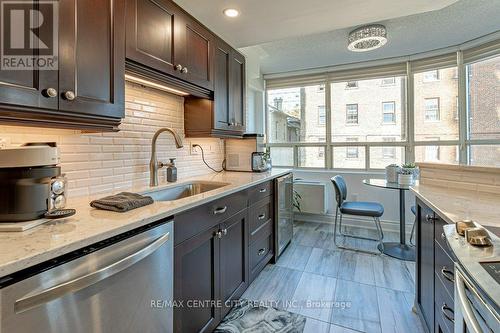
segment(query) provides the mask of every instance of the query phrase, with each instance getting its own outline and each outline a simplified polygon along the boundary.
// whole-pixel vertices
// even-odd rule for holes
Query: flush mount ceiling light
[[[385,26],[376,24],[372,25],[369,25],[358,28],[350,32],[348,39],[348,50],[355,52],[364,52],[376,49],[381,47],[387,43],[387,32]]]
[[[223,12],[225,16],[233,18],[239,16],[239,11],[237,9],[231,8],[227,8],[226,10],[225,8]]]

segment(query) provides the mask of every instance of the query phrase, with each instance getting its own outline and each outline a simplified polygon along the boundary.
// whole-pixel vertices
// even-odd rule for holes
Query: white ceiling
[[[236,47],[242,47],[255,45],[291,37],[305,36],[363,24],[395,18],[441,9],[457,1],[456,0],[316,0],[179,0],[173,0],[216,33]],[[236,18],[226,18],[221,11],[226,8],[237,8],[241,14]]]

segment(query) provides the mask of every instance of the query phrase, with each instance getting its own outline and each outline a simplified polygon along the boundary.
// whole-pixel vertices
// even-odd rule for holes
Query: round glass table
[[[406,244],[405,223],[405,191],[410,190],[410,185],[401,185],[397,183],[392,183],[382,179],[364,179],[363,182],[365,185],[377,187],[392,190],[399,190],[400,237],[400,242],[384,242],[378,246],[378,249],[385,254],[390,256],[396,258],[408,261],[415,261],[415,248]]]

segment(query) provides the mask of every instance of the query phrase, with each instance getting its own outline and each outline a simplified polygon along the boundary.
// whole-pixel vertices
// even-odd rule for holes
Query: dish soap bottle
[[[177,169],[175,165],[175,158],[170,158],[170,163],[167,169],[167,182],[176,182],[177,180]]]

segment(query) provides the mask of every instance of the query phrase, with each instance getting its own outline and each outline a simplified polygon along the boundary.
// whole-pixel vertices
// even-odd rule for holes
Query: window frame
[[[385,101],[383,102],[382,103],[382,124],[385,125],[393,125],[397,123],[396,112],[396,102],[394,101]],[[392,112],[386,112],[384,106],[387,104],[392,104],[393,106]],[[385,115],[388,114],[392,114],[393,121],[389,122],[386,122],[385,119]]]
[[[337,82],[357,81],[367,79],[377,79],[372,73],[377,71],[376,67],[368,67],[362,63],[351,65],[347,71],[339,67],[339,80],[335,76],[335,71],[326,73],[319,79],[315,77],[315,84],[325,84],[326,128],[326,142],[310,143],[266,143],[270,147],[284,147],[293,148],[294,156],[294,165],[283,165],[283,167],[291,167],[301,169],[311,169],[318,170],[318,168],[304,168],[298,166],[298,148],[303,147],[324,147],[325,157],[325,170],[337,170],[358,172],[363,171],[382,171],[370,166],[370,147],[403,147],[403,159],[406,163],[415,161],[415,148],[422,146],[438,146],[439,149],[448,146],[457,146],[458,158],[458,165],[470,165],[471,147],[478,145],[500,145],[500,139],[470,139],[468,135],[469,131],[468,124],[469,110],[467,109],[468,103],[468,88],[467,65],[493,58],[500,57],[500,47],[491,48],[493,44],[500,46],[500,39],[494,41],[481,44],[477,43],[468,49],[463,47],[454,53],[446,53],[440,56],[430,53],[428,58],[420,56],[405,61],[406,70],[405,74],[399,72],[393,76],[397,79],[401,77],[406,89],[406,94],[401,106],[401,116],[405,122],[401,125],[406,127],[406,136],[403,141],[391,142],[332,142],[331,91],[331,84]],[[415,116],[414,91],[414,74],[432,70],[438,70],[457,66],[458,103],[457,107],[458,111],[459,139],[433,141],[416,141],[414,136]],[[333,148],[345,148],[350,146],[355,146],[365,150],[365,159],[364,168],[334,168],[333,161]],[[266,92],[266,135],[269,131],[267,96]],[[363,77],[359,74],[361,70],[364,76],[367,68],[371,68],[371,76]],[[289,84],[281,86],[299,86],[305,83],[295,83]],[[441,105],[439,100],[439,117],[441,120]],[[397,62],[392,63],[394,68],[398,67]],[[275,83],[273,88],[266,89],[278,89]],[[358,125],[359,123],[359,105],[358,107]],[[351,71],[353,76],[349,78]],[[464,53],[466,58],[464,62]]]
[[[427,123],[436,122],[440,122],[441,120],[441,111],[440,113],[441,104],[440,97],[427,97],[429,98],[424,98],[424,122],[429,122]],[[426,102],[431,100],[437,100],[437,109],[435,110],[428,110],[427,108],[427,104]],[[436,119],[428,119],[427,114],[428,111],[435,111],[436,113]]]
[[[348,103],[350,104],[346,104],[346,120],[345,124],[348,126],[355,126],[359,125],[359,104],[357,103]],[[357,107],[355,108],[356,122],[350,122],[349,119],[350,113],[349,115],[350,110],[351,112],[354,110],[351,110],[348,108],[353,106]]]

